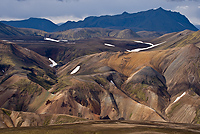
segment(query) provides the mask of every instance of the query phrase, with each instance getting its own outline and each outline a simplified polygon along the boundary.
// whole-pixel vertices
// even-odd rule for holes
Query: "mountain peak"
[[[86,18],[82,21],[75,22],[69,21],[65,23],[60,26],[56,25],[49,20],[47,22],[47,19],[35,18],[32,17],[27,20],[30,22],[25,21],[5,22],[2,23],[15,27],[26,28],[31,28],[43,30],[47,32],[59,31],[63,31],[76,28],[97,27],[102,28],[117,29],[121,30],[126,29],[130,29],[134,31],[134,32],[141,31],[153,31],[165,33],[176,32],[182,31],[186,29],[197,31],[198,29],[191,24],[187,18],[179,13],[165,10],[161,7],[159,7],[159,8],[146,11],[142,11],[137,13],[129,13],[125,11],[121,14],[115,15],[107,15],[96,17],[98,16],[91,16]]]
[[[24,20],[16,21],[3,21],[4,24],[19,28],[30,28],[42,30],[48,32],[53,32],[58,26],[51,21],[47,19],[43,18],[37,18],[31,17],[29,18]]]
[[[125,11],[121,14],[124,15],[128,15],[129,13]]]
[[[156,10],[164,11],[166,10],[161,7],[157,8]]]

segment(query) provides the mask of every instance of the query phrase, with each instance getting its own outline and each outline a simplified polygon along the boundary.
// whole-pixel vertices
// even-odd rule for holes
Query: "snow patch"
[[[146,42],[144,44],[150,45],[154,45],[154,44]]]
[[[135,41],[133,42],[139,43],[143,43],[143,41]]]
[[[184,92],[181,96],[177,97],[175,101],[173,103],[177,102],[179,100],[184,96],[186,95],[186,92]]]
[[[1,71],[4,72],[4,70]]]
[[[74,74],[78,72],[80,70],[80,66],[78,66],[69,74]]]
[[[26,48],[24,49],[30,52],[30,50]]]
[[[102,84],[98,84],[102,87],[104,86]]]
[[[103,45],[111,47],[115,47],[115,45],[110,44],[106,43]]]
[[[68,42],[68,40],[58,40],[64,42]]]
[[[3,40],[1,41],[7,42],[9,40]]]
[[[111,80],[110,82],[115,86],[116,86],[114,82]]]
[[[44,38],[44,40],[55,42],[60,42],[60,40],[50,39],[52,38]]]
[[[143,50],[147,50],[160,45],[165,43],[166,41],[158,44],[155,44],[155,45],[151,43],[147,43],[150,45],[152,45],[146,48],[139,48],[131,50],[125,50],[128,52],[138,52]],[[147,44],[146,42],[145,44]]]
[[[57,66],[57,63],[53,60],[50,58],[48,59],[53,63],[48,66],[52,67]]]

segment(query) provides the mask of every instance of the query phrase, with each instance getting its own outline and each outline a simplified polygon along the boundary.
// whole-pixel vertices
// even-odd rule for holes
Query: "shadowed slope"
[[[56,83],[55,70],[49,66],[52,63],[48,59],[26,48],[23,48],[15,44],[7,42],[0,42],[0,71],[1,69],[0,78],[0,87],[1,91],[0,96],[1,99],[0,106],[6,108],[13,110],[26,111],[34,111],[45,101],[46,97],[50,95],[45,89],[49,89],[52,85]],[[35,103],[37,105],[29,105]]]
[[[0,36],[11,36],[15,35],[16,36],[21,36],[26,34],[21,30],[17,28],[12,27],[4,24],[0,22]]]

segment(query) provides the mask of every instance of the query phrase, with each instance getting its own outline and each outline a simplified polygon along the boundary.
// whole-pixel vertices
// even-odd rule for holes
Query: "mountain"
[[[47,91],[52,85],[56,83],[55,70],[50,66],[51,62],[47,58],[40,55],[26,48],[21,47],[11,42],[0,41],[0,58],[1,56],[0,63],[0,84],[1,92],[0,96],[1,100],[0,106],[9,109],[19,111],[33,111],[44,101],[45,97],[49,95]],[[9,105],[10,102],[15,105]],[[6,90],[7,87],[11,90]],[[14,98],[11,101],[10,98]],[[38,105],[34,105],[35,102]]]
[[[14,27],[21,28],[29,28],[42,30],[47,32],[51,32],[55,30],[58,26],[49,20],[40,18],[30,18],[26,20],[16,21],[0,21],[3,23]]]
[[[74,28],[76,29],[72,29],[61,32],[55,32],[46,34],[47,38],[48,37],[59,39],[76,40],[84,39],[99,38],[111,38],[128,39],[136,39],[141,38],[138,34],[133,31],[129,29],[119,30],[110,29],[100,28]]]
[[[0,22],[0,36],[21,36],[26,34],[21,30],[17,28],[6,25]]]
[[[26,20],[16,21],[1,21],[5,24],[16,27],[21,28],[30,28],[42,30],[48,32],[66,31],[66,30],[78,28],[98,28],[117,29],[119,30],[130,29],[135,32],[142,31],[150,31],[162,33],[166,33],[177,32],[182,31],[187,29],[190,30],[197,31],[198,29],[192,24],[189,21],[185,16],[177,12],[168,11],[163,9],[164,8],[160,8],[156,9],[153,9],[136,13],[129,13],[125,12],[121,14],[117,15],[113,15],[99,16],[100,17],[95,16],[91,16],[86,18],[82,21],[75,22],[73,21],[69,21],[59,26],[50,21],[46,19],[36,18],[30,18]]]
[[[140,121],[144,120],[157,121],[169,121],[183,123],[198,123],[200,118],[199,112],[200,98],[200,88],[198,70],[199,72],[199,60],[200,52],[199,48],[193,45],[187,45],[187,46],[174,49],[135,53],[121,52],[104,52],[80,57],[70,62],[63,66],[57,71],[58,81],[49,91],[57,97],[50,99],[52,103],[47,105],[43,104],[36,112],[41,113],[57,114],[59,113],[75,115],[80,115],[85,118],[94,119],[97,117],[101,118],[107,116],[111,119],[116,120],[123,117],[126,120],[133,120]]]
[[[69,21],[57,28],[57,31],[62,31],[75,28],[94,27],[106,28],[115,29],[130,29],[136,32],[139,31],[153,31],[166,33],[182,31],[186,29],[197,31],[198,29],[192,24],[189,21],[185,16],[177,12],[167,11],[162,8],[157,8],[159,9],[153,9],[136,13],[128,14],[130,13],[125,12],[119,15],[117,15],[109,16],[109,15],[97,17],[95,16],[91,16],[86,18],[82,21],[75,22]]]
[[[199,69],[199,63],[200,49],[194,45],[187,45],[183,47],[176,47],[171,49],[154,51],[138,52],[106,52],[96,53],[89,55],[82,56],[70,61],[56,70],[48,65],[52,64],[48,59],[26,48],[21,47],[15,44],[7,42],[1,42],[1,81],[0,85],[1,91],[1,100],[0,107],[15,111],[33,112],[40,115],[35,115],[34,118],[43,115],[44,113],[48,115],[61,114],[81,117],[87,119],[93,119],[93,120],[105,118],[113,120],[123,119],[127,120],[144,121],[164,121],[183,123],[199,123],[200,119],[199,111],[200,101],[200,95]],[[52,49],[52,56],[55,54]],[[40,120],[44,123],[44,118]],[[26,122],[23,116],[23,122]],[[65,53],[61,52],[62,56]],[[47,43],[51,46],[53,44]]]
[[[32,36],[32,38],[41,36],[42,37],[50,37],[55,39],[68,40],[78,40],[82,39],[99,38],[110,38],[129,39],[136,39],[141,38],[138,34],[129,29],[119,30],[110,29],[100,28],[80,28],[72,29],[61,32],[55,32],[51,33],[36,29],[26,28],[17,28],[10,26],[7,25],[0,22],[0,38],[5,38],[6,35],[7,39],[9,36],[13,36],[10,38],[16,38],[22,36]]]
[[[194,44],[198,47],[200,47],[200,31],[196,31],[184,30],[185,31],[171,33],[167,34],[164,35],[154,39],[154,40],[151,41],[155,43],[164,42],[164,44],[159,46],[152,49],[150,50],[164,50],[170,48],[182,47],[187,45],[190,44]]]

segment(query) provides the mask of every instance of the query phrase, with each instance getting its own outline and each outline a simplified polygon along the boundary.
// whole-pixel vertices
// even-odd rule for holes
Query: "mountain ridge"
[[[0,21],[3,23],[14,27],[21,28],[31,28],[41,30],[48,32],[51,32],[59,26],[55,24],[54,23],[47,19],[41,18],[37,18],[29,17],[31,18],[19,21]]]
[[[194,25],[190,23],[188,19],[183,15],[177,12],[167,11],[160,7],[161,8],[155,9],[156,10],[152,9],[146,11],[142,11],[137,13],[129,13],[125,12],[121,14],[117,15],[107,15],[96,17],[98,16],[90,16],[86,18],[82,21],[75,22],[69,21],[63,24],[57,29],[58,31],[65,30],[70,29],[68,28],[87,27],[99,27],[103,28],[120,29],[130,29],[136,32],[139,31],[154,31],[167,33],[171,32],[175,32],[182,31],[186,29],[193,30],[195,31],[198,30]]]
[[[50,21],[46,19],[36,18],[30,18],[26,20],[18,21],[0,21],[2,22],[9,25],[24,28],[33,28],[43,30],[48,32],[52,32],[63,31],[76,28],[101,28],[116,29],[120,30],[129,29],[133,30],[134,32],[143,31],[153,31],[166,33],[182,31],[186,29],[197,31],[198,29],[192,24],[189,21],[184,15],[182,15],[178,12],[167,11],[160,7],[160,8],[156,9],[152,9],[145,11],[134,13],[123,12],[122,14],[114,15],[92,16],[87,17],[83,20],[77,21],[79,22],[72,21],[68,21],[65,23],[59,26]],[[34,20],[36,23],[38,24],[34,24]],[[26,23],[29,22],[29,24]]]

